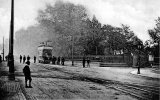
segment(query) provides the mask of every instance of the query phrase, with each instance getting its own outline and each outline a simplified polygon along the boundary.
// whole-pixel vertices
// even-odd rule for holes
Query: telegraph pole
[[[12,0],[11,3],[11,18],[10,27],[9,42],[9,50],[8,59],[9,73],[9,79],[14,80],[15,80],[14,69],[14,58],[13,51],[14,37],[14,0]]]
[[[3,37],[3,62],[4,60],[4,35]]]
[[[72,66],[74,66],[74,39],[72,25],[72,18],[71,20],[72,16],[71,15],[73,7],[71,6],[70,5],[69,12],[70,24],[70,28],[72,36],[71,39],[72,37],[72,55],[71,53],[72,59]]]

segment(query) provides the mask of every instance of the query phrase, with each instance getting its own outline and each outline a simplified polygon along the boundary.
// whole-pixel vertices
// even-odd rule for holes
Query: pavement
[[[22,91],[22,90],[19,80],[18,81],[15,77],[15,80],[10,80],[8,76],[9,75],[8,71],[9,73],[9,67],[8,67],[6,62],[2,62],[1,64],[0,62],[0,100],[26,100],[26,99]]]
[[[130,73],[134,75],[138,75],[143,77],[147,77],[156,79],[160,79],[160,70],[159,66],[155,66],[157,67],[147,68],[141,68],[140,70],[140,74],[137,74],[137,69],[130,72]]]
[[[25,90],[24,86],[21,86],[24,84],[20,84],[20,81],[19,80],[15,78],[14,82],[13,80],[9,80],[8,75],[9,67],[8,67],[6,62],[2,62],[1,64],[0,62],[0,99],[3,100],[24,100],[28,99],[23,95],[25,94],[23,94]],[[141,68],[140,72],[142,73],[138,74],[137,73],[137,69],[133,69],[133,71],[129,72],[134,75],[138,75],[144,77],[156,78],[157,80],[157,78],[160,79],[160,72],[159,65],[158,67],[150,68]],[[80,64],[79,66],[81,66]],[[27,95],[26,93],[25,95]]]
[[[133,71],[129,71],[130,74],[135,75],[142,76],[143,77],[147,77],[155,79],[160,79],[160,66],[158,65],[154,66],[151,67],[153,68],[141,68],[140,70],[140,74],[137,74],[137,68],[133,67],[135,68],[131,69]],[[96,67],[99,66],[99,63],[97,62],[92,63],[94,62],[92,62],[90,66]],[[76,67],[81,66],[82,66],[81,62],[75,62],[75,66],[78,66]],[[71,62],[66,62],[67,67],[68,66],[71,65]],[[120,71],[122,71],[121,69]]]

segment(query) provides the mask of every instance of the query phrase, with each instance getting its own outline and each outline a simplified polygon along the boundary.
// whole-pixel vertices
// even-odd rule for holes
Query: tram
[[[51,62],[52,58],[52,48],[53,50],[52,46],[47,45],[43,44],[43,45],[38,46],[38,62],[41,63],[49,64]]]

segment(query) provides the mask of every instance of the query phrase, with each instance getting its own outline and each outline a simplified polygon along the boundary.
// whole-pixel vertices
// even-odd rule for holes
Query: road
[[[29,100],[31,99],[36,100],[67,99],[76,99],[107,100],[140,100],[138,99],[147,100],[159,100],[159,81],[160,80],[143,77],[133,75],[129,73],[129,72],[133,70],[132,68],[113,68],[107,67],[108,68],[103,68],[97,67],[99,66],[95,64],[88,68],[82,68],[81,64],[76,64],[78,65],[74,67],[70,66],[48,65],[50,64],[31,64],[32,80],[33,78],[32,84],[33,88],[24,88],[24,77],[22,71],[22,70],[24,66],[23,64],[16,63],[16,78],[20,80],[21,83],[21,87],[26,98]]]

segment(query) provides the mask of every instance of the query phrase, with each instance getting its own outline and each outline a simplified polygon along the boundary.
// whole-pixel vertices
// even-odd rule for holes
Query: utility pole
[[[14,69],[14,58],[13,51],[14,37],[14,0],[12,0],[11,3],[11,18],[10,27],[9,42],[9,50],[8,59],[9,73],[9,79],[11,80],[15,80]]]
[[[4,60],[4,35],[3,37],[3,62]]]
[[[70,31],[72,35],[72,55],[71,53],[72,57],[72,66],[74,66],[74,56],[73,58],[74,54],[74,39],[72,27],[72,15],[71,15],[73,7],[71,6],[70,5],[69,12],[69,16],[70,20],[69,18],[70,24]]]

